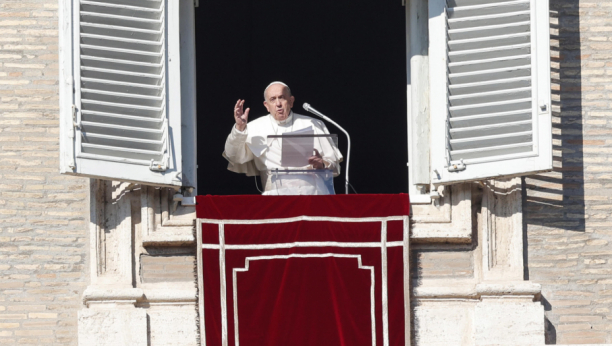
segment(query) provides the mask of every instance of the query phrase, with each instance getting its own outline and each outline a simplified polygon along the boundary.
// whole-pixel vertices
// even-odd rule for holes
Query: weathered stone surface
[[[126,308],[119,308],[113,307],[109,309],[84,309],[80,310],[78,315],[79,323],[79,346],[147,346],[147,315],[144,309],[130,307]]]
[[[483,299],[483,301],[476,305],[474,313],[474,345],[482,346],[489,345],[544,345],[544,308],[539,302],[521,301],[514,302],[509,299]]]
[[[421,302],[414,310],[415,341],[420,345],[442,346],[453,345],[473,345],[473,337],[474,303],[467,303],[448,301],[443,300],[438,302]]]
[[[196,317],[196,307],[195,302],[191,304],[170,306],[172,305],[152,305],[147,311],[150,323],[150,346],[191,346],[197,344],[197,327],[195,323]]]

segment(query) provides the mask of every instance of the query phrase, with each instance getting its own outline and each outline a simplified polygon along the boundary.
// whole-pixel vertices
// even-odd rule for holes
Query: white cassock
[[[276,169],[314,169],[311,165],[300,167],[285,167],[281,165],[281,144],[279,139],[267,141],[267,135],[278,135],[312,127],[315,135],[330,134],[323,121],[291,112],[288,118],[283,121],[278,121],[270,114],[261,117],[248,123],[246,129],[241,132],[234,126],[226,141],[223,156],[229,161],[228,170],[238,173],[244,173],[248,176],[260,175],[264,190],[263,195],[324,195],[332,193],[328,187],[333,181],[326,180],[322,175],[312,174],[293,174],[280,176],[269,171]],[[314,148],[318,150],[325,163],[325,168],[332,170],[334,177],[340,174],[340,163],[343,158],[335,143],[329,138],[317,137],[314,142]]]

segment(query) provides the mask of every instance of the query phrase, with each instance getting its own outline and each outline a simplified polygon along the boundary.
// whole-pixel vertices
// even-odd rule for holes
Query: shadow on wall
[[[543,229],[551,229],[564,231],[585,232],[585,221],[586,215],[584,186],[585,182],[583,148],[584,144],[583,133],[582,75],[581,66],[582,55],[580,43],[580,29],[579,0],[550,0],[551,80],[552,96],[553,172],[523,178],[523,209],[524,279],[529,281],[529,245],[528,230],[532,232]],[[545,333],[546,344],[557,344],[557,334],[555,326],[547,318],[545,322]],[[553,308],[546,298],[542,297],[541,301],[546,312]],[[546,241],[541,238],[537,241]]]
[[[524,202],[525,220],[527,224],[581,232],[585,231],[584,171],[583,152],[583,120],[581,94],[582,89],[581,74],[581,57],[578,0],[550,1],[551,23],[551,73],[552,95],[553,137],[553,172],[526,177],[524,181],[527,193]]]

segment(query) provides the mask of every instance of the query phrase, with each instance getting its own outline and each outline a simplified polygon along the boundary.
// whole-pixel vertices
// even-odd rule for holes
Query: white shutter
[[[181,102],[179,24],[179,1],[169,0],[60,0],[60,55],[61,173],[162,185],[182,185],[181,128]]]
[[[529,0],[430,0],[430,50],[432,171],[434,184],[447,184],[452,182],[528,174],[552,169],[552,144],[550,98],[549,24],[548,1]]]

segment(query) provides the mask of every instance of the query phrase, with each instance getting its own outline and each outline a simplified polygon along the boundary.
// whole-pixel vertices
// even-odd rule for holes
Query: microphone
[[[351,147],[351,142],[350,137],[347,131],[343,129],[340,125],[335,122],[328,117],[311,107],[309,103],[304,103],[303,106],[304,110],[313,114],[331,123],[341,130],[347,137],[348,142],[347,157],[346,169],[345,176],[345,194],[349,194],[349,167]]]

